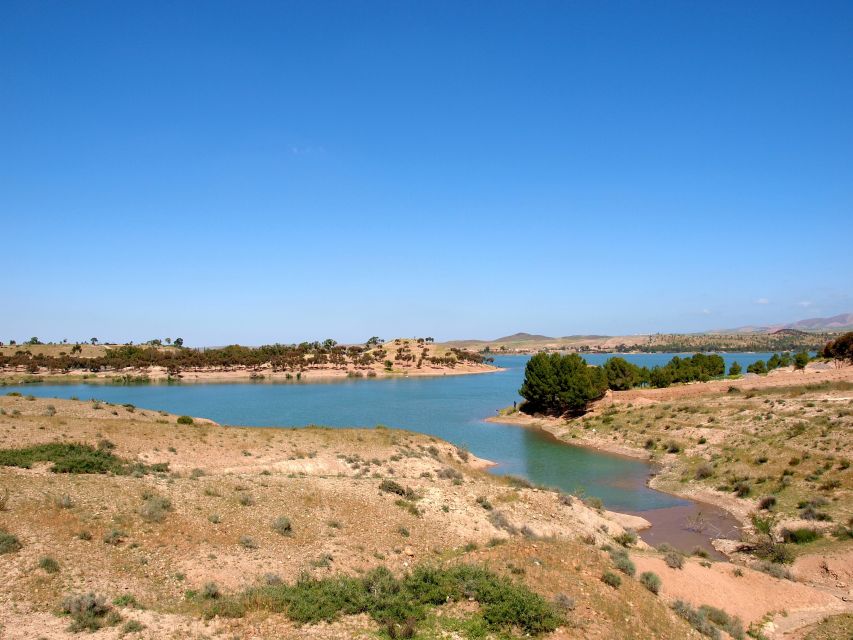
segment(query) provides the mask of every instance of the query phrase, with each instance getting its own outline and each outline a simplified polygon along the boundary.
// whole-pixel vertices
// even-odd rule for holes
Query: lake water
[[[706,547],[708,537],[736,535],[735,521],[721,511],[647,488],[650,466],[642,461],[566,445],[543,433],[514,426],[483,422],[484,418],[520,399],[517,394],[528,356],[495,356],[495,363],[505,371],[479,375],[381,379],[347,379],[324,383],[266,383],[262,382],[149,384],[124,386],[103,384],[32,384],[4,389],[44,397],[96,399],[116,403],[130,403],[141,407],[209,418],[222,424],[260,426],[301,426],[313,424],[335,427],[374,427],[379,424],[430,434],[466,448],[478,456],[498,463],[493,472],[519,475],[538,483],[601,498],[608,509],[641,514],[655,525],[642,536],[649,542],[668,541],[682,547],[696,543]],[[674,354],[631,354],[623,357],[636,364],[650,366],[667,363]],[[758,359],[767,359],[771,353],[725,354],[727,368],[735,359],[744,367]],[[701,510],[706,527],[704,532],[689,531],[682,525]],[[602,364],[610,355],[600,354],[585,356],[591,364]]]

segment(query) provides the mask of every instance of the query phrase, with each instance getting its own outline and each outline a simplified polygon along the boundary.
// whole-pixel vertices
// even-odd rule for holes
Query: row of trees
[[[747,367],[747,372],[757,374],[765,374],[775,369],[787,367],[792,365],[798,370],[803,370],[811,359],[807,352],[802,351],[792,356],[787,352],[780,354],[774,354],[768,359],[766,363],[762,360],[758,360]]]
[[[161,346],[165,343],[167,345],[173,345],[179,348],[183,346],[184,342],[183,338],[175,338],[174,341],[168,337],[163,340],[156,338],[148,341],[146,344],[153,346]],[[37,337],[31,337],[30,339],[22,343],[23,346],[34,346],[54,343],[44,343]],[[99,344],[99,339],[93,336],[89,341],[93,346]],[[11,346],[15,346],[19,343],[13,339],[7,343]],[[68,340],[64,339],[58,344],[63,345],[68,344]],[[81,342],[76,342],[74,346],[78,347],[78,352]],[[5,345],[0,340],[0,347]]]
[[[107,349],[104,354],[94,357],[83,357],[79,345],[74,345],[69,353],[63,352],[55,356],[20,350],[9,356],[0,355],[0,367],[25,367],[28,371],[37,372],[40,368],[55,371],[87,370],[93,372],[131,368],[140,369],[157,366],[176,372],[183,370],[240,367],[257,368],[268,365],[275,371],[300,371],[311,367],[332,365],[343,368],[349,365],[365,367],[384,362],[388,352],[374,340],[372,349],[361,345],[342,346],[330,338],[322,342],[306,342],[296,345],[273,344],[254,348],[235,345],[212,349],[195,349],[185,348],[165,350],[151,345],[123,345]],[[425,347],[418,361],[418,367],[425,360],[436,365],[453,366],[460,361],[483,362],[484,358],[478,354],[455,349],[445,356],[428,357]],[[397,360],[404,363],[416,360],[411,349],[397,349]]]
[[[558,415],[583,412],[588,403],[602,397],[608,390],[626,390],[640,386],[667,387],[675,383],[705,381],[725,376],[725,361],[720,355],[697,353],[690,357],[674,356],[665,366],[639,367],[618,356],[610,358],[600,367],[590,366],[579,354],[540,353],[531,357],[526,366],[524,380],[518,393],[525,399],[521,410],[530,413],[540,412]],[[763,374],[773,369],[793,365],[798,369],[804,369],[810,359],[809,354],[803,350],[792,357],[790,353],[774,354],[765,362],[760,360],[746,368],[749,372]],[[853,361],[853,331],[824,347],[824,356]],[[741,375],[742,367],[734,361],[729,370],[729,376]]]

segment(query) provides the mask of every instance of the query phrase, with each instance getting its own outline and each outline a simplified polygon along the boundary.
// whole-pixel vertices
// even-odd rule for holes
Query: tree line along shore
[[[342,345],[331,339],[292,345],[277,344],[252,347],[233,345],[217,348],[187,348],[179,338],[171,345],[164,345],[159,341],[142,345],[97,345],[95,338],[90,345],[42,345],[35,337],[23,345],[0,346],[0,372],[36,375],[104,374],[134,371],[133,381],[142,382],[148,373],[177,379],[188,373],[204,372],[209,373],[240,372],[247,377],[262,377],[266,375],[298,379],[313,372],[341,372],[357,377],[400,373],[467,372],[471,369],[491,370],[491,359],[481,354],[456,348],[446,348],[436,345],[431,338],[397,339],[385,342],[376,336],[360,345]]]

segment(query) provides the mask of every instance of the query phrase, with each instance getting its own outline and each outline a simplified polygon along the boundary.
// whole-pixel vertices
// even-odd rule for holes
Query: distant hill
[[[542,335],[521,332],[495,339],[491,342],[512,342],[535,341],[548,341],[555,340],[555,338]]]
[[[809,331],[837,331],[853,329],[853,313],[846,313],[824,318],[819,317],[806,319],[791,323],[762,326],[749,325],[732,329],[714,330],[708,333],[775,333],[784,330]]]

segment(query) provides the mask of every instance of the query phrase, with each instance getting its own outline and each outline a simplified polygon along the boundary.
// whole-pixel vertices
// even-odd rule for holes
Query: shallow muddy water
[[[651,469],[647,462],[563,444],[547,434],[509,425],[487,423],[482,420],[516,400],[528,356],[498,356],[495,363],[506,370],[490,374],[399,379],[353,379],[322,383],[226,383],[148,384],[124,386],[101,384],[33,384],[3,389],[44,397],[96,399],[117,403],[132,403],[137,406],[209,418],[223,424],[258,426],[301,426],[313,424],[335,427],[374,427],[379,424],[431,434],[468,449],[477,456],[496,462],[493,473],[519,475],[537,483],[601,498],[608,509],[638,514],[652,522],[653,528],[641,534],[650,543],[668,542],[687,551],[698,545],[709,549],[708,540],[714,537],[737,537],[737,522],[722,510],[653,490],[647,484]],[[625,357],[639,365],[665,364],[674,354],[644,354]],[[725,355],[727,364],[736,359],[743,367],[755,360],[768,358],[768,353]],[[608,355],[587,356],[589,363],[600,364]],[[690,528],[698,521],[706,526]]]

